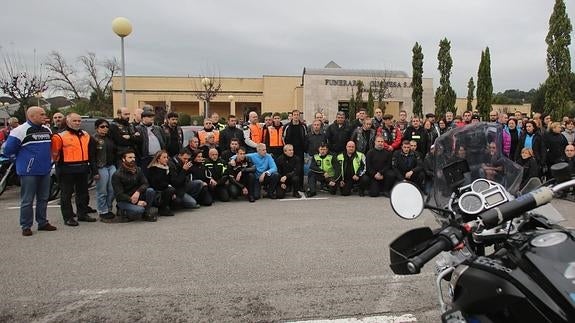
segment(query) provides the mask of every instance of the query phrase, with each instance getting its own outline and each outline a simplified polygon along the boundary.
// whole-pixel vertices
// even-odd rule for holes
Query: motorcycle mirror
[[[424,206],[424,200],[423,195],[417,186],[409,182],[400,182],[394,186],[391,192],[390,200],[392,208],[397,215],[404,219],[410,220],[418,217],[423,212]]]

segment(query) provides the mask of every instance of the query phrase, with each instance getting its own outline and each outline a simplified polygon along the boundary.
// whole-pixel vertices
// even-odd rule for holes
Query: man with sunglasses
[[[109,122],[104,119],[99,119],[95,121],[96,131],[91,139],[95,142],[96,151],[95,152],[95,161],[98,172],[94,177],[96,181],[97,207],[97,212],[102,222],[108,222],[114,219],[115,215],[112,211],[113,207],[114,193],[112,185],[112,177],[116,170],[116,147],[114,142],[109,135]]]

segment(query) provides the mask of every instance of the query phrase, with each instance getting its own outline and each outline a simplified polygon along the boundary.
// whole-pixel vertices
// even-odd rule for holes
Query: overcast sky
[[[422,45],[424,56],[424,77],[433,77],[434,88],[438,87],[437,55],[439,41],[445,37],[451,40],[453,64],[451,82],[459,97],[466,97],[468,79],[473,76],[476,81],[481,52],[489,45],[494,92],[515,88],[526,90],[537,87],[546,77],[546,35],[554,0],[410,0],[380,1],[294,0],[289,1],[219,0],[206,1],[186,0],[152,1],[148,0],[84,1],[44,0],[5,1],[1,6],[3,14],[0,20],[0,45],[3,52],[18,52],[32,64],[35,51],[39,63],[55,49],[70,60],[89,51],[96,53],[99,58],[120,56],[120,39],[111,31],[111,22],[117,15],[131,19],[134,31],[126,40],[126,75],[197,76],[201,74],[212,74],[235,77],[260,77],[264,75],[301,75],[304,67],[322,67],[332,59],[343,68],[360,69],[385,69],[402,70],[411,75],[412,48],[416,41]],[[566,2],[570,22],[575,23],[575,0]],[[570,47],[573,67],[575,55],[573,43]]]

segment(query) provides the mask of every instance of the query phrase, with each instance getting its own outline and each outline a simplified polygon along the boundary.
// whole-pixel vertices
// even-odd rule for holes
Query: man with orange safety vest
[[[283,132],[284,128],[282,123],[280,114],[277,112],[273,114],[272,124],[264,128],[264,136],[263,143],[265,143],[268,148],[270,153],[275,159],[283,154],[284,141],[283,143]]]
[[[257,146],[259,143],[263,143],[263,126],[259,124],[258,114],[254,111],[251,111],[248,116],[249,118],[249,123],[244,124],[243,128],[244,134],[244,141],[246,145],[247,151],[248,153],[257,152]]]
[[[206,144],[206,138],[208,133],[212,133],[214,136],[215,141],[216,145],[219,145],[219,134],[220,136],[219,130],[216,129],[213,124],[212,120],[208,118],[204,120],[204,128],[200,130],[197,132],[197,136],[199,140],[199,145],[202,146]]]
[[[95,218],[89,216],[88,201],[89,201],[88,190],[88,174],[98,174],[95,161],[95,143],[87,132],[81,129],[81,116],[75,113],[69,113],[66,118],[67,128],[63,131],[52,136],[52,157],[55,162],[58,169],[61,198],[60,206],[65,225],[72,226],[78,226],[78,221],[91,222],[96,222]],[[76,213],[73,212],[72,203],[71,201],[73,193],[75,193]]]

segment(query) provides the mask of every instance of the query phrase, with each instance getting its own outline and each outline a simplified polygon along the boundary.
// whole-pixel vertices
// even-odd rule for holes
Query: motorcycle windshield
[[[496,123],[488,123],[482,122],[453,129],[438,138],[435,143],[432,158],[434,158],[434,178],[432,195],[428,202],[435,203],[436,207],[444,208],[447,204],[452,193],[458,188],[469,184],[479,178],[489,179],[503,185],[510,194],[517,195],[522,177],[523,168],[505,156],[502,149],[503,143],[504,130],[502,126]]]

